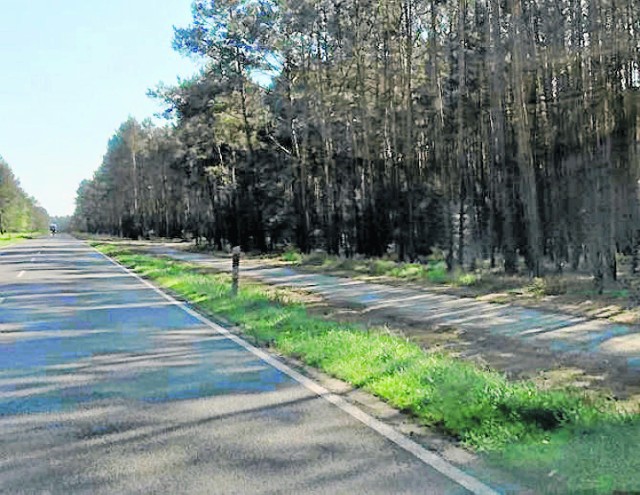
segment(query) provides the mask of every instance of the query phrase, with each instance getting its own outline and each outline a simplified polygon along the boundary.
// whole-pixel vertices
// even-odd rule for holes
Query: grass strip
[[[323,252],[316,252],[309,254],[303,254],[296,250],[287,250],[279,256],[279,259],[293,265],[312,269],[324,272],[333,272],[349,274],[353,276],[362,276],[385,277],[414,282],[422,282],[428,285],[441,285],[446,284],[461,287],[469,287],[479,285],[483,280],[481,271],[467,272],[457,269],[448,273],[443,256],[434,256],[422,263],[406,263],[383,258],[348,258],[327,254]]]
[[[609,493],[613,490],[639,490],[640,426],[637,417],[616,411],[612,401],[590,397],[571,390],[540,390],[531,382],[511,382],[499,373],[480,369],[474,365],[443,353],[428,352],[407,340],[380,329],[367,329],[361,326],[320,319],[309,314],[303,304],[297,302],[293,292],[252,282],[244,282],[236,298],[230,298],[230,277],[225,274],[202,273],[194,266],[187,263],[137,254],[113,245],[96,244],[100,250],[140,274],[196,304],[205,311],[223,316],[241,326],[244,333],[261,345],[272,346],[283,354],[296,357],[308,364],[375,394],[397,408],[412,413],[423,423],[452,435],[474,450],[489,453],[494,461],[529,474],[533,483],[542,478],[550,479],[554,486],[560,483],[573,493]],[[623,463],[615,452],[622,452],[629,461]]]
[[[28,239],[31,239],[41,234],[37,232],[33,232],[29,233],[8,233],[0,234],[0,247],[1,247],[21,241]]]

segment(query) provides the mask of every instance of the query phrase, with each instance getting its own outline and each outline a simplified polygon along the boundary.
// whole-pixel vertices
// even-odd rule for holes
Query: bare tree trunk
[[[526,37],[524,24],[522,20],[522,0],[512,0],[513,16],[512,21],[512,58],[513,62],[512,73],[512,79],[514,98],[514,111],[517,145],[517,161],[521,179],[521,191],[523,195],[526,215],[527,239],[527,263],[531,276],[538,277],[542,274],[541,259],[541,235],[538,205],[538,197],[533,156],[530,144],[531,139],[529,117],[526,100],[526,86],[523,78],[524,74],[524,52],[523,41]]]

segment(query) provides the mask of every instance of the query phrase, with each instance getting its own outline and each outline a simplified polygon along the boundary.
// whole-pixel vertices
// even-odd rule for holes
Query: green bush
[[[282,261],[290,262],[294,264],[300,264],[303,258],[302,254],[297,250],[292,248],[288,248],[281,256]]]
[[[369,270],[371,275],[380,276],[388,275],[397,267],[398,263],[388,260],[377,259],[370,262],[370,266]]]
[[[456,284],[460,286],[473,286],[479,283],[481,279],[480,275],[473,273],[463,273],[456,277]]]
[[[417,264],[413,263],[406,263],[395,267],[390,272],[391,276],[399,278],[415,280],[416,279],[425,277],[428,270],[424,265]]]
[[[449,280],[449,276],[447,270],[446,263],[441,261],[432,264],[430,263],[427,270],[427,278],[430,282],[438,284],[444,283]]]
[[[361,263],[356,260],[352,258],[338,257],[334,264],[334,269],[348,271],[365,271],[363,270],[359,270]]]

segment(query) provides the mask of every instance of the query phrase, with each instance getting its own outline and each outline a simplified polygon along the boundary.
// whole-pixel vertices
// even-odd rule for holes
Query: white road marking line
[[[293,379],[312,392],[331,403],[400,447],[445,476],[468,490],[475,495],[498,495],[496,491],[448,462],[444,459],[400,433],[388,425],[366,413],[337,395],[286,365],[260,349],[250,344],[221,326],[216,324],[166,293],[121,264],[105,255],[92,246],[86,244],[109,261],[150,288],[163,297],[220,334],[233,341],[267,363]]]
[[[21,271],[17,276],[17,278],[19,278],[24,277],[22,276],[26,273],[25,271]]]

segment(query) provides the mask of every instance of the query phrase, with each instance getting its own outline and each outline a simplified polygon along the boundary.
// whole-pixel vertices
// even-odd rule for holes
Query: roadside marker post
[[[239,275],[239,269],[241,249],[239,246],[235,246],[232,251],[232,288],[231,293],[233,297],[237,296],[238,289]]]

